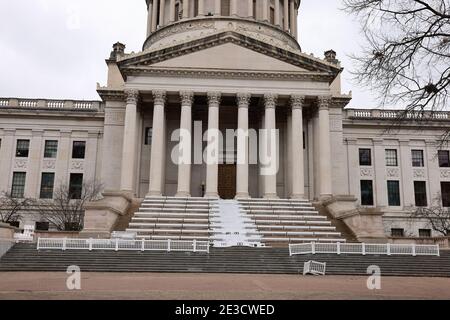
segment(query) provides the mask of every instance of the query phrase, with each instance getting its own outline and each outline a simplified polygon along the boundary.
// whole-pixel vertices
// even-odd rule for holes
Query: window
[[[391,236],[394,237],[404,237],[404,229],[400,228],[392,228],[391,231]]]
[[[374,205],[373,194],[373,185],[372,180],[361,180],[361,204],[365,206],[372,206]]]
[[[230,16],[230,0],[222,0],[221,3],[221,15],[224,16]]]
[[[395,149],[387,149],[385,150],[386,160],[386,166],[398,166],[397,154],[397,150]]]
[[[388,202],[389,206],[400,206],[400,198],[399,181],[387,181],[388,197]]]
[[[13,178],[11,192],[11,196],[14,198],[22,198],[24,197],[24,193],[26,177],[26,173],[24,172],[14,172],[13,174]]]
[[[431,229],[419,229],[419,237],[424,238],[430,238],[431,236]]]
[[[371,149],[359,149],[359,158],[360,166],[371,166],[372,164],[371,153]]]
[[[414,181],[415,204],[418,207],[425,207],[428,205],[427,201],[426,186],[426,182],[422,181]]]
[[[449,151],[444,150],[440,150],[439,152],[438,150],[439,166],[442,167],[450,167],[450,156]]]
[[[42,173],[40,196],[41,199],[52,199],[53,197],[54,180],[55,174],[53,173]]]
[[[415,167],[424,167],[424,155],[423,150],[412,150],[412,166]]]
[[[74,173],[70,174],[69,193],[71,198],[74,199],[81,199],[82,191],[83,178],[83,174],[72,174]]]
[[[46,139],[45,144],[44,158],[55,158],[57,157],[58,141],[54,140],[47,140]]]
[[[145,145],[151,145],[152,141],[152,128],[147,127],[145,130]]]
[[[256,19],[256,12],[257,8],[256,10],[257,7],[256,0],[253,0],[253,11],[252,15],[253,13],[253,18]]]
[[[49,229],[49,222],[36,222],[35,225],[35,229],[39,231],[48,231]]]
[[[29,145],[30,141],[28,140],[17,140],[16,153],[16,157],[25,158],[27,158],[29,154]]]
[[[450,182],[441,182],[441,193],[442,197],[443,207],[450,207]]]
[[[275,10],[272,6],[270,9],[270,22],[271,24],[275,24]]]
[[[84,159],[85,157],[85,144],[87,144],[83,141],[75,141],[73,142],[72,157],[74,159]]]
[[[180,20],[181,16],[180,18],[180,4],[178,3],[176,3],[175,8],[175,21],[176,21]]]

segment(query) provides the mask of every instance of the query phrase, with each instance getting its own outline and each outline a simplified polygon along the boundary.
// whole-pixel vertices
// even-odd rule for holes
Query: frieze
[[[373,175],[373,168],[361,168],[360,171],[360,175],[363,177],[372,177]]]
[[[388,168],[386,171],[386,173],[387,177],[392,178],[398,178],[400,174],[398,168]]]
[[[78,161],[72,161],[71,164],[71,170],[83,171],[84,169],[84,161],[80,160],[76,160]]]
[[[446,169],[448,170],[441,170],[441,174],[440,175],[442,179],[450,179],[450,170]]]
[[[46,170],[54,170],[56,167],[56,161],[54,160],[44,160],[43,163],[42,168]]]
[[[17,169],[27,169],[28,161],[27,159],[16,159],[14,163],[14,168]]]
[[[413,172],[413,177],[416,178],[425,178],[426,176],[425,170],[421,169],[415,169]]]

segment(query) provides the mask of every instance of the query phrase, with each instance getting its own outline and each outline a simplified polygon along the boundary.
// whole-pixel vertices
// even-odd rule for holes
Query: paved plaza
[[[148,274],[86,273],[82,273],[81,280],[81,290],[71,291],[67,289],[66,282],[68,275],[64,273],[0,273],[0,299],[113,299],[166,299],[170,300],[185,299],[203,300],[208,299],[220,300],[243,299],[281,299],[286,300],[293,299],[297,300],[326,299],[450,299],[450,278],[417,278],[381,277],[381,290],[367,290],[367,277],[338,276],[312,277],[285,275],[245,275],[223,274]]]

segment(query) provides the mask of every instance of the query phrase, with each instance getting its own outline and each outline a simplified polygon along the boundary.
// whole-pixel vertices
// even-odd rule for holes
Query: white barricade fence
[[[303,275],[311,274],[314,275],[325,275],[326,271],[326,263],[323,263],[315,261],[307,261],[309,262],[305,262],[304,265]]]
[[[16,242],[10,239],[0,239],[0,258],[4,255],[14,246],[15,243]]]
[[[209,241],[198,241],[194,240],[190,241],[176,240],[138,240],[110,239],[82,239],[60,238],[39,238],[37,244],[37,250],[90,250],[88,251],[99,250],[126,251],[155,251],[178,252],[205,252],[209,253]]]
[[[371,255],[398,255],[421,256],[440,256],[440,250],[439,245],[427,245],[405,244],[377,244],[355,243],[313,243],[289,244],[289,250],[290,256],[296,255],[309,254],[348,254]]]

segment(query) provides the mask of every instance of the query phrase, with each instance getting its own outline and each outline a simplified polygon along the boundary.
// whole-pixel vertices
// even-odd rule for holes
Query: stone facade
[[[0,99],[0,191],[12,189],[14,171],[26,173],[24,196],[39,199],[42,173],[55,173],[55,183],[68,181],[71,173],[83,173],[83,180],[100,180],[105,188],[105,199],[89,205],[85,232],[97,234],[112,231],[118,217],[126,213],[131,202],[146,196],[219,197],[230,177],[220,172],[231,172],[236,178],[230,194],[239,198],[290,198],[322,201],[337,219],[341,219],[363,238],[374,238],[390,234],[392,228],[400,228],[417,237],[418,229],[427,228],[425,222],[407,219],[408,212],[415,205],[413,181],[425,181],[428,206],[441,190],[440,182],[450,180],[450,169],[438,166],[436,141],[449,122],[449,113],[433,113],[425,130],[421,131],[413,121],[403,123],[396,133],[387,131],[393,111],[345,109],[352,96],[340,93],[340,79],[341,67],[334,51],[328,51],[322,60],[303,53],[297,41],[297,16],[300,0],[264,0],[250,1],[184,0],[147,0],[148,14],[148,35],[141,53],[126,54],[124,45],[117,43],[107,61],[108,81],[106,86],[97,88],[102,102],[37,100],[27,99]],[[263,174],[264,168],[260,161],[251,162],[252,145],[244,132],[277,129],[276,155],[272,162],[279,169],[271,174]],[[215,141],[219,133],[226,137],[228,130],[237,130],[235,144],[219,147],[218,163],[202,161],[207,142]],[[361,205],[361,179],[373,182],[373,205]],[[398,206],[388,206],[387,180],[398,181],[400,202]],[[54,158],[43,157],[46,140],[58,141],[57,154]],[[412,167],[411,150],[423,150],[424,166]],[[17,157],[17,140],[29,140],[29,151],[27,157]],[[85,142],[85,157],[74,160],[72,150],[75,142]],[[385,149],[397,150],[397,166],[386,166]],[[174,153],[182,149],[192,161],[178,164],[171,161]],[[371,157],[370,165],[360,165],[359,149],[370,149]],[[172,133],[179,128],[192,139],[176,139]],[[40,217],[26,217],[25,224]],[[226,164],[233,167],[231,171],[222,170]],[[257,143],[256,152],[266,147]]]

